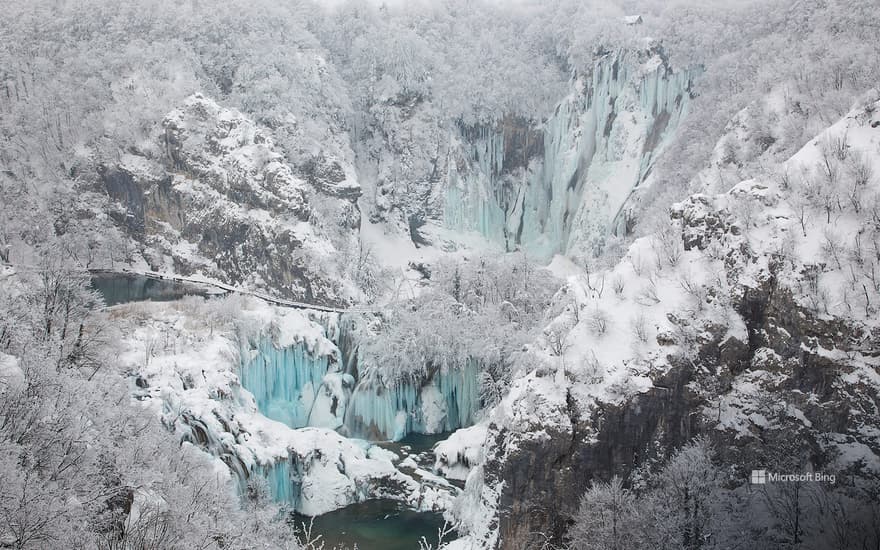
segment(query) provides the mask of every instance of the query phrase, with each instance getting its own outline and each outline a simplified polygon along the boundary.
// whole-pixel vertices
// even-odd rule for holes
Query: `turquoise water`
[[[346,507],[314,518],[311,534],[313,539],[320,534],[325,550],[331,550],[339,548],[365,550],[419,550],[419,541],[424,537],[436,549],[439,530],[443,528],[444,522],[441,514],[408,510],[399,503],[392,500],[371,500]],[[303,522],[309,523],[310,518],[302,516],[294,516],[298,529]]]
[[[151,300],[156,301],[173,301],[189,295],[195,295],[206,296],[210,294],[207,289],[199,286],[146,277],[141,275],[122,273],[109,273],[107,274],[94,274],[91,278],[91,286],[101,294],[104,299],[106,305],[111,306],[131,302]]]

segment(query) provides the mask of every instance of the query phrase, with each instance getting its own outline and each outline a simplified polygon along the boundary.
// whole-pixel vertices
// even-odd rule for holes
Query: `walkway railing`
[[[89,269],[90,274],[116,274],[141,276],[152,279],[182,283],[210,286],[226,291],[255,297],[276,305],[287,307],[337,313],[370,313],[379,311],[379,308],[371,306],[353,306],[345,308],[310,303],[291,300],[270,295],[263,292],[242,288],[217,281],[199,277],[189,277],[144,270],[135,270],[123,268],[118,270],[110,269]]]
[[[344,308],[296,301],[278,297],[262,292],[243,288],[231,285],[218,281],[200,277],[189,277],[163,273],[147,270],[123,269],[88,269],[89,273],[95,275],[133,275],[158,280],[215,287],[224,291],[255,297],[276,305],[294,308],[336,313],[372,313],[380,310],[379,306],[353,306]],[[35,266],[1,263],[16,270],[36,270]]]

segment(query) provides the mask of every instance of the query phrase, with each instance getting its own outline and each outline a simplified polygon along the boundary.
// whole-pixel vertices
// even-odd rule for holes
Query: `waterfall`
[[[411,380],[385,381],[380,375],[367,375],[359,381],[352,394],[345,420],[345,428],[352,436],[374,440],[400,440],[410,433],[432,434],[450,431],[473,424],[480,405],[478,376],[479,364],[474,360],[470,360],[460,369],[437,369],[425,380]]]
[[[275,501],[281,503],[288,505],[291,509],[296,509],[300,502],[301,484],[300,479],[292,477],[291,472],[291,461],[289,457],[269,465],[255,464],[252,470],[252,475],[257,475],[265,479],[270,493]]]
[[[269,335],[243,339],[244,344],[240,356],[240,377],[242,386],[253,394],[259,411],[265,416],[294,428],[310,426],[337,429],[344,427],[348,434],[368,440],[398,440],[410,433],[438,433],[472,425],[480,403],[478,381],[479,364],[474,360],[457,369],[435,369],[423,380],[385,381],[375,368],[362,373],[357,361],[357,341],[350,322],[341,322],[333,335],[339,354],[314,354],[303,341],[279,348]],[[342,365],[334,359],[338,355],[342,357]]]
[[[292,428],[299,428],[309,425],[309,417],[329,366],[329,356],[313,354],[303,342],[278,349],[270,338],[259,338],[252,348],[241,354],[240,378],[242,386],[254,395],[259,411],[268,418],[282,422]]]
[[[223,458],[236,471],[241,495],[245,494],[248,478],[255,475],[264,478],[274,499],[300,512],[331,509],[352,498],[363,498],[347,475],[334,464],[327,453],[340,452],[341,467],[354,458],[352,453],[365,453],[353,449],[365,443],[332,434],[343,443],[325,438],[326,448],[310,448],[308,444],[318,442],[322,436],[312,428],[326,428],[365,440],[400,440],[410,433],[441,433],[472,425],[479,409],[479,363],[470,360],[459,369],[430,369],[426,378],[386,383],[377,369],[358,364],[358,335],[354,319],[325,319],[317,329],[322,336],[317,341],[332,342],[332,350],[315,344],[315,339],[281,338],[271,330],[239,338],[239,372],[242,387],[253,395],[258,411],[265,416],[298,430],[286,456],[257,460],[253,457],[242,460],[232,456],[196,423],[191,423],[191,438]],[[338,502],[316,490],[316,480],[337,479],[337,488],[343,488]]]
[[[461,130],[460,135],[465,162],[451,167],[445,191],[444,224],[453,230],[477,232],[506,250],[522,249],[537,260],[549,260],[553,254],[579,252],[600,246],[607,234],[621,228],[621,213],[634,190],[648,178],[658,155],[686,113],[690,97],[690,84],[697,70],[672,71],[658,52],[644,64],[637,53],[620,52],[598,59],[591,74],[573,80],[573,92],[558,104],[553,114],[539,126],[522,120],[513,129],[508,118],[491,127]],[[543,146],[537,152],[527,144],[508,144],[506,137],[536,133],[532,142]]]

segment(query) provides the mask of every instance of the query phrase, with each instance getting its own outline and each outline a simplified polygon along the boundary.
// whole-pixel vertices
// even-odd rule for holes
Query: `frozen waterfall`
[[[349,433],[357,437],[374,440],[400,440],[411,432],[431,434],[449,431],[472,425],[480,405],[478,378],[479,364],[471,359],[461,369],[435,370],[427,381],[415,381],[406,380],[386,382],[379,376],[365,376],[354,389],[345,420],[345,426]]]
[[[292,338],[280,342],[271,331],[239,339],[239,375],[242,387],[253,395],[257,410],[264,416],[283,423],[294,430],[285,456],[276,455],[268,463],[266,458],[245,460],[237,475],[242,492],[247,478],[256,475],[265,479],[273,498],[302,513],[322,513],[368,497],[364,487],[385,485],[379,480],[399,475],[392,465],[372,460],[368,441],[398,440],[413,432],[427,434],[441,433],[473,425],[480,406],[478,362],[470,361],[458,369],[432,369],[422,378],[392,384],[383,382],[380,370],[358,364],[357,336],[352,332],[352,323],[333,321],[321,324],[323,337],[311,340]],[[210,438],[196,429],[192,438],[210,443]],[[315,341],[324,341],[326,346],[315,345]]]
[[[512,126],[508,118],[489,128],[463,130],[460,137],[466,162],[450,169],[444,204],[444,224],[457,231],[474,231],[507,250],[521,248],[536,259],[546,260],[556,253],[576,253],[601,247],[607,234],[621,230],[623,209],[633,191],[647,179],[658,155],[677,128],[688,107],[695,70],[672,71],[658,52],[645,61],[643,52],[618,52],[598,59],[591,74],[575,79],[572,93],[558,104],[553,114],[538,127],[525,121]],[[512,143],[531,133],[536,134],[531,143]],[[539,142],[542,148],[529,148]]]
[[[471,425],[479,407],[478,364],[471,360],[460,369],[434,370],[426,379],[387,383],[375,369],[368,369],[360,380],[355,379],[358,369],[355,358],[350,357],[345,372],[338,372],[337,355],[315,354],[302,341],[283,348],[276,346],[268,336],[247,342],[249,347],[241,352],[240,378],[243,387],[253,394],[259,411],[264,415],[294,428],[310,426],[337,429],[344,427],[346,433],[369,440],[398,440],[413,432],[429,434],[452,430]],[[347,338],[343,330],[336,340]]]
[[[329,356],[312,354],[303,342],[279,349],[269,338],[260,338],[251,354],[243,354],[240,376],[242,386],[254,395],[259,411],[264,415],[294,428],[307,426],[312,407],[315,402],[324,377],[328,370]]]

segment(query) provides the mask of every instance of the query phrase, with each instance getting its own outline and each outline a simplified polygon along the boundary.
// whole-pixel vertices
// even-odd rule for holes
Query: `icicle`
[[[299,507],[301,496],[301,484],[300,477],[296,475],[292,475],[290,463],[290,458],[280,460],[269,465],[256,464],[253,468],[251,475],[257,475],[266,479],[269,491],[276,502],[285,503],[295,510]]]
[[[376,377],[368,377],[360,381],[353,392],[345,419],[345,427],[351,436],[372,440],[398,440],[410,433],[439,433],[473,425],[480,404],[478,378],[479,364],[471,359],[462,368],[435,372],[430,379],[418,385],[410,381],[403,381],[387,384]]]
[[[267,417],[284,423],[294,428],[307,426],[311,409],[328,368],[329,361],[326,355],[313,356],[302,343],[281,349],[276,348],[269,338],[262,338],[257,345],[256,353],[249,360],[243,352],[240,373],[242,386],[253,394],[257,403],[258,410]]]
[[[471,162],[466,171],[451,170],[447,187],[444,216],[445,226],[458,231],[477,231],[489,240],[500,244],[509,250],[518,246],[539,261],[549,260],[553,254],[568,252],[574,244],[609,231],[632,190],[645,180],[658,154],[677,127],[689,104],[689,86],[697,71],[670,72],[663,62],[641,75],[634,75],[629,53],[621,52],[598,61],[582,93],[575,93],[558,104],[554,114],[543,124],[544,162],[525,172],[520,182],[504,181],[517,187],[510,196],[516,198],[503,205],[494,191],[501,185],[504,149],[503,133],[483,126],[478,132],[464,132],[461,137],[470,147]],[[633,130],[640,133],[627,140],[626,132]]]

